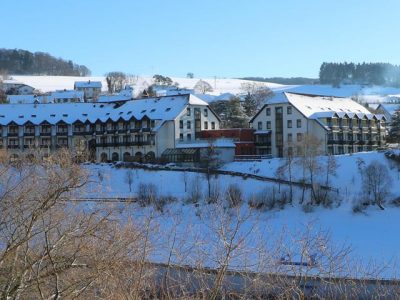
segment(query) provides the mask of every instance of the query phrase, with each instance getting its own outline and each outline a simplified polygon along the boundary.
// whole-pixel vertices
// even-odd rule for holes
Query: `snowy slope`
[[[13,75],[12,78],[35,88],[43,92],[66,89],[73,89],[74,83],[76,81],[86,81],[84,80],[98,81],[102,81],[102,90],[107,91],[107,84],[104,76],[92,77],[55,76],[25,76]],[[217,95],[224,93],[230,93],[235,94],[242,93],[241,86],[242,83],[248,83],[252,81],[224,78],[203,78],[201,79],[211,84],[214,90],[212,94]],[[134,76],[131,82],[134,86],[136,94],[154,83],[152,76]],[[185,88],[192,89],[199,80],[199,78],[188,78],[170,77],[174,82],[178,82],[180,88]],[[282,87],[282,85],[273,83],[261,83],[257,82],[257,84],[264,85],[273,88],[277,88]]]
[[[363,101],[371,103],[384,101],[386,96],[399,93],[400,89],[398,88],[375,86],[351,85],[342,85],[339,87],[332,87],[332,85],[321,85],[317,84],[315,85],[307,85],[285,86],[274,88],[271,89],[276,93],[284,92],[288,92],[310,94],[331,96],[344,97],[350,97],[358,95]]]
[[[312,213],[305,213],[296,203],[293,207],[288,206],[283,210],[263,211],[246,221],[245,228],[250,227],[257,223],[260,228],[267,228],[274,233],[280,233],[284,227],[288,234],[294,234],[305,229],[311,222],[315,228],[330,232],[333,245],[338,246],[345,244],[351,246],[352,250],[351,258],[375,263],[380,266],[391,265],[381,273],[385,277],[393,277],[395,273],[400,274],[400,267],[394,263],[400,262],[398,229],[400,224],[400,209],[389,205],[383,211],[375,207],[371,207],[363,214],[353,214],[352,209],[352,202],[357,196],[360,190],[361,181],[358,173],[357,162],[361,159],[367,164],[374,160],[378,160],[387,166],[393,180],[392,189],[392,197],[400,196],[400,190],[398,170],[386,159],[382,153],[360,153],[352,155],[337,156],[337,176],[333,177],[330,184],[339,190],[338,198],[342,200],[342,205],[331,209],[317,208]],[[94,184],[87,190],[87,197],[134,197],[140,183],[153,183],[157,185],[159,194],[185,199],[194,185],[198,185],[205,195],[207,191],[207,182],[204,175],[172,171],[157,171],[133,170],[132,192],[129,192],[129,186],[126,180],[127,169],[118,169],[109,164],[85,166],[92,175],[92,179],[100,184]],[[182,228],[195,228],[196,232],[207,234],[208,230],[207,220],[200,217],[198,212],[209,209],[207,205],[198,207],[183,204],[184,201],[179,201],[166,208],[174,215],[179,215]],[[230,183],[239,184],[246,199],[258,193],[268,193],[279,188],[277,184],[250,179],[244,180],[240,177],[220,176],[211,179],[212,185],[217,185],[223,192]],[[223,169],[274,177],[277,169],[282,163],[282,159],[273,159],[256,162],[236,162],[226,165]],[[168,216],[164,216],[160,222],[166,231],[170,230],[172,219]],[[295,168],[296,178],[300,178],[299,166]],[[249,238],[256,240],[260,238],[255,235]],[[299,189],[295,189],[295,194],[299,195]],[[185,177],[187,191],[185,192]],[[247,205],[242,208],[246,209]]]

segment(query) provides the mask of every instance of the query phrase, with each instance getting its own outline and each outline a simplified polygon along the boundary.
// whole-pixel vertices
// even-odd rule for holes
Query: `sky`
[[[185,77],[188,72],[194,73],[195,77],[240,77],[251,76],[272,77],[276,76],[289,77],[299,76],[317,78],[321,62],[364,62],[387,62],[400,65],[400,41],[398,37],[400,10],[400,1],[396,0],[246,0],[112,0],[24,0],[12,1],[0,0],[1,19],[0,48],[23,49],[34,52],[40,51],[85,65],[92,71],[92,75],[102,75],[110,71],[119,71],[139,75],[161,74],[168,76]]]

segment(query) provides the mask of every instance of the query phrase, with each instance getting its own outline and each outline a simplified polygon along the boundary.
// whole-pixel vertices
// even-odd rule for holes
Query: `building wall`
[[[307,118],[299,111],[289,103],[282,103],[278,104],[271,104],[262,108],[259,114],[252,120],[251,127],[256,130],[256,137],[258,132],[270,131],[271,141],[271,154],[275,157],[287,155],[289,149],[294,155],[302,153],[300,147],[304,141],[305,136],[311,136],[319,142],[319,152],[323,154],[343,154],[364,151],[376,150],[380,147],[384,146],[386,133],[385,125],[382,123],[381,129],[377,130],[378,126],[375,120],[371,120],[370,126],[367,125],[368,121],[366,119],[362,124],[362,130],[358,131],[358,126],[353,125],[353,130],[349,131],[349,126],[334,126],[329,127],[325,119],[316,120]],[[276,121],[276,108],[282,107],[283,119],[283,141],[282,146],[280,146],[277,140]],[[261,145],[256,140],[256,150],[258,153],[269,147]],[[355,116],[352,124],[357,124],[358,120]],[[339,118],[335,118],[335,122],[339,122]],[[282,151],[279,151],[279,147],[283,147]],[[266,115],[269,108],[270,114]]]

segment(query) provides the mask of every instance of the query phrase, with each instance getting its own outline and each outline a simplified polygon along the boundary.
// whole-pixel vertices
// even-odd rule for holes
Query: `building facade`
[[[73,103],[51,104],[22,104],[16,105],[6,104],[0,105],[0,149],[5,150],[10,157],[15,159],[20,156],[29,155],[39,148],[44,155],[63,147],[70,149],[77,156],[89,155],[89,159],[96,161],[146,160],[150,161],[161,157],[164,150],[177,148],[180,143],[188,143],[200,138],[200,132],[209,128],[219,129],[219,118],[209,107],[207,103],[192,95],[174,96],[105,103]]]
[[[76,81],[74,84],[74,90],[83,92],[85,102],[94,102],[98,101],[99,96],[101,92],[102,87],[102,83],[99,81],[94,81],[88,80],[90,81]]]
[[[342,154],[365,151],[372,151],[385,146],[386,133],[386,120],[384,116],[370,113],[365,107],[348,98],[340,98],[288,93],[284,93],[268,101],[256,115],[251,119],[250,124],[255,131],[255,142],[257,155],[271,155],[275,157],[280,157],[288,155],[301,155],[304,144],[311,137],[318,141],[319,153],[324,154]]]

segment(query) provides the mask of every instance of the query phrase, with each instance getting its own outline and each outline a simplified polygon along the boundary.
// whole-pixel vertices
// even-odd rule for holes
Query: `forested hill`
[[[47,53],[41,52],[37,52],[33,53],[25,50],[17,49],[0,49],[0,72],[15,75],[42,75],[65,76],[87,76],[91,74],[91,72],[86,66],[73,63],[71,60],[65,60],[61,58],[57,58]]]
[[[359,64],[343,62],[345,63],[330,63],[324,62],[320,68],[319,78],[321,84],[331,84],[338,87],[341,84],[368,84],[398,87],[400,86],[400,66],[394,65],[387,63],[357,63]]]

